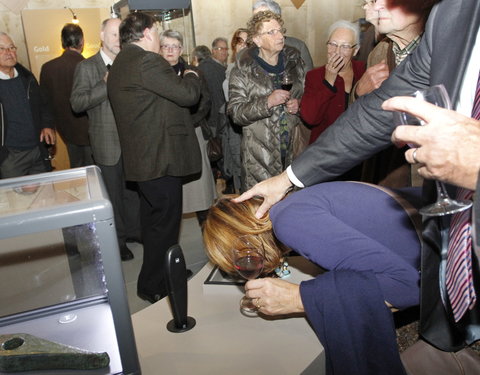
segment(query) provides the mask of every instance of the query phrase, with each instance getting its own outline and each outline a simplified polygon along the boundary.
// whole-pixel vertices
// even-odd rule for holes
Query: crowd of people
[[[476,0],[365,0],[365,19],[371,23],[375,41],[366,62],[355,57],[362,48],[359,24],[340,19],[327,28],[326,65],[315,68],[305,42],[286,34],[280,6],[273,0],[255,1],[250,20],[236,30],[230,40],[217,36],[210,46],[199,45],[191,52],[192,62],[184,60],[183,35],[175,30],[160,30],[155,17],[143,12],[130,13],[124,20],[109,18],[100,25],[101,48],[97,54],[85,60],[81,55],[85,41],[80,25],[66,24],[60,33],[64,54],[42,65],[39,84],[31,72],[17,62],[16,47],[9,35],[0,31],[0,101],[2,121],[0,156],[0,179],[51,171],[47,147],[56,142],[56,131],[66,144],[71,168],[94,164],[99,167],[112,203],[121,259],[125,261],[134,258],[126,243],[134,241],[143,243],[144,255],[137,286],[138,296],[153,303],[168,295],[163,271],[166,251],[178,241],[182,213],[195,213],[202,228],[208,258],[227,272],[234,272],[229,244],[239,235],[254,234],[261,239],[266,250],[265,271],[271,272],[291,250],[324,268],[326,272],[299,285],[269,276],[246,282],[246,294],[264,315],[306,314],[326,352],[326,374],[426,374],[437,366],[449,369],[460,363],[468,375],[480,370],[480,360],[467,347],[480,339],[480,309],[476,295],[480,290],[480,218],[477,199],[460,227],[456,216],[419,218],[418,208],[435,200],[434,178],[450,184],[451,192],[465,188],[474,194],[479,183],[480,154],[480,3]],[[420,305],[418,344],[432,356],[412,356],[408,350],[401,357],[396,342],[393,313]],[[442,109],[409,97],[414,91],[438,84],[444,85],[455,109]],[[455,291],[445,285],[451,263],[460,264],[454,278],[465,278],[469,293],[457,298],[452,293],[464,293],[461,281]],[[391,111],[404,111],[423,120],[425,126],[395,126]],[[463,247],[460,262],[452,240],[461,229],[471,241]],[[226,180],[225,193],[235,193],[235,199],[217,197],[216,179]],[[222,142],[221,158],[209,158],[209,142]]]

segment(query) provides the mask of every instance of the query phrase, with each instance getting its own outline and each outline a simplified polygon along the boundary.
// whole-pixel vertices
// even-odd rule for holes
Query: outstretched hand
[[[407,150],[405,154],[406,159],[410,164],[421,163],[418,173],[426,179],[436,179],[459,186],[475,190],[480,169],[480,121],[467,117],[455,111],[438,107],[432,104],[409,97],[395,97],[384,102],[382,108],[386,110],[406,112],[423,120],[426,124],[422,126],[401,125],[396,128],[392,135],[392,141],[397,144],[413,143],[419,147]],[[416,160],[412,157],[415,150]]]
[[[258,209],[255,215],[258,218],[263,217],[272,206],[283,198],[293,185],[289,179],[286,170],[279,175],[273,177],[258,183],[250,189],[235,199],[233,199],[234,202],[239,203],[257,196],[263,197],[264,198],[263,202]]]

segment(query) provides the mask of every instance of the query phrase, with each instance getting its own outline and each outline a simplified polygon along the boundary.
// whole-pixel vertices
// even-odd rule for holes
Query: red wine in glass
[[[292,89],[293,85],[293,80],[289,73],[284,73],[282,78],[281,85],[282,90],[289,91]]]
[[[232,260],[234,268],[241,276],[248,280],[253,279],[259,276],[263,270],[264,264],[264,249],[262,243],[254,236],[246,235],[244,236],[240,236],[235,242],[232,249]],[[257,309],[253,304],[252,300],[244,296],[240,302],[240,310],[243,315],[251,317],[257,316]]]
[[[256,255],[247,255],[241,257],[237,259],[234,266],[238,273],[247,280],[254,279],[259,276],[263,269],[263,257]]]

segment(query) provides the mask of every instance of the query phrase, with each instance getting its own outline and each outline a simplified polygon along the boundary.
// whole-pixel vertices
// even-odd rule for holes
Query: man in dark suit
[[[228,44],[224,38],[216,38],[212,43],[212,55],[200,62],[198,68],[204,75],[212,100],[212,106],[207,118],[208,124],[214,136],[220,136],[225,122],[225,111],[224,107],[226,103],[222,85],[225,79],[226,69],[225,63],[228,56]],[[226,59],[222,61],[218,60],[214,56]],[[223,50],[227,47],[227,51]],[[217,50],[218,48],[222,50]]]
[[[183,78],[178,77],[168,62],[159,55],[160,41],[156,20],[146,13],[136,12],[128,15],[120,26],[120,37],[122,49],[116,58],[110,70],[107,85],[109,97],[116,120],[122,152],[125,175],[127,180],[137,182],[140,194],[140,209],[144,255],[142,268],[138,279],[137,292],[140,297],[153,303],[167,294],[164,275],[165,252],[178,241],[182,210],[182,177],[201,172],[201,155],[188,107],[197,103],[200,97],[201,83],[196,73],[190,70],[185,71]]]
[[[81,55],[84,45],[84,41],[83,32],[79,25],[72,24],[67,24],[62,28],[61,35],[62,47],[65,49],[62,55],[43,64],[40,75],[40,84],[41,88],[48,100],[50,109],[54,116],[56,130],[59,132],[66,145],[70,161],[70,168],[80,167],[93,164],[92,154],[88,134],[88,119],[85,112],[79,113],[73,112],[69,101],[73,83],[73,77],[76,66],[85,58]]]
[[[279,201],[294,184],[300,187],[309,186],[331,179],[389,145],[394,126],[391,112],[383,111],[381,107],[383,102],[393,96],[410,94],[416,90],[443,83],[451,97],[454,108],[464,111],[466,101],[472,106],[473,94],[470,85],[477,80],[480,61],[479,45],[480,3],[476,0],[443,0],[432,10],[420,45],[377,90],[359,100],[341,117],[282,174],[260,183],[244,194],[239,200],[247,199],[255,195],[263,196],[265,200],[256,215],[260,217],[274,204]],[[458,322],[454,321],[449,304],[442,303],[439,267],[442,256],[442,236],[440,232],[440,221],[436,218],[424,218],[422,260],[420,335],[425,341],[444,351],[456,351],[480,339],[480,305],[478,301]],[[431,181],[427,181],[423,190],[423,203],[435,202],[436,194]],[[478,256],[473,251],[472,260],[476,290],[478,296],[480,276]],[[477,220],[479,212],[475,210],[473,220]],[[480,235],[477,225],[475,234],[478,239]],[[390,0],[394,4],[402,3],[397,0]]]
[[[134,258],[133,254],[128,248],[126,244],[127,239],[135,239],[140,242],[139,198],[136,191],[128,188],[124,177],[119,137],[113,113],[107,94],[107,86],[108,70],[120,50],[119,33],[120,18],[106,19],[102,24],[100,36],[102,47],[98,53],[78,64],[74,75],[73,86],[70,101],[73,110],[78,113],[87,112],[89,121],[89,135],[94,161],[100,168],[113,207],[118,241],[122,260],[129,260]]]

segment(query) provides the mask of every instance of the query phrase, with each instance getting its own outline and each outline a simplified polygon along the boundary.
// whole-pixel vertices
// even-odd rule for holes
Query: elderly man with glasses
[[[51,166],[47,150],[44,143],[49,144],[54,144],[56,139],[52,124],[53,120],[42,95],[37,81],[31,72],[17,62],[17,48],[10,36],[0,31],[0,127],[0,178],[7,178],[51,171]]]

